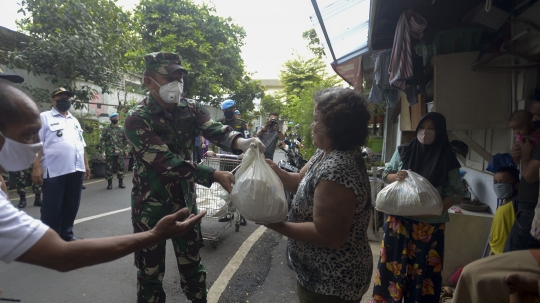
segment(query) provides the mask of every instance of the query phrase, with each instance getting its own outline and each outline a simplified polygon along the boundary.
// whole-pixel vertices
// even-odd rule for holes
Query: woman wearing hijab
[[[382,244],[380,258],[375,278],[375,283],[372,302],[420,302],[424,303],[439,302],[442,285],[441,273],[443,266],[444,242],[444,234],[445,222],[450,221],[447,209],[457,202],[464,188],[460,179],[459,164],[450,146],[446,130],[446,120],[443,114],[432,112],[422,117],[416,130],[416,138],[411,142],[400,145],[385,169],[383,177],[389,182],[401,181],[408,175],[407,171],[411,170],[425,177],[440,193],[444,204],[443,213],[439,216],[430,216],[408,217],[389,215],[384,228],[384,238]]]

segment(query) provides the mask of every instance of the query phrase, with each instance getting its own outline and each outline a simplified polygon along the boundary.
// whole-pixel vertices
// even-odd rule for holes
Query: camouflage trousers
[[[124,177],[124,158],[121,156],[106,156],[106,180],[112,180],[113,178],[113,174],[116,173],[118,179],[123,179]]]
[[[178,268],[181,278],[180,284],[184,293],[189,300],[193,301],[205,299],[207,295],[206,280],[206,271],[201,261],[199,250],[202,245],[202,236],[199,224],[196,228],[182,237],[171,239],[174,249]],[[158,303],[165,302],[166,296],[162,286],[163,278],[165,271],[165,262],[166,242],[164,241],[154,246],[135,252],[135,265],[138,269],[137,276],[137,292],[138,302],[149,302]],[[134,213],[141,214],[132,217],[133,228],[135,233],[146,231],[152,229],[162,217],[173,213],[182,208],[178,205],[174,205],[166,206],[160,203],[152,203],[153,205],[146,205],[139,211],[135,210]]]
[[[17,192],[19,194],[23,194],[27,191],[26,190],[28,175],[31,177],[33,171],[33,167],[28,168],[28,169],[16,172]],[[32,183],[32,190],[34,194],[39,195],[41,194],[41,185],[36,184]]]

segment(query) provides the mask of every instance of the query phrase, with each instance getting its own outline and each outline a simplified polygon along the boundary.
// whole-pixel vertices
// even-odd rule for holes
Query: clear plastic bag
[[[283,186],[280,179],[265,161],[263,156],[253,143],[250,148],[245,154],[242,160],[241,166],[238,170],[235,177],[235,182],[231,194],[231,198],[232,202],[235,207],[245,219],[259,223],[274,223],[283,221],[287,217],[288,207]]]
[[[405,216],[441,215],[443,208],[443,203],[440,195],[438,191],[427,179],[420,175],[411,171],[407,171],[408,175],[404,180],[395,182],[385,187],[378,193],[375,205],[376,209],[387,214]]]

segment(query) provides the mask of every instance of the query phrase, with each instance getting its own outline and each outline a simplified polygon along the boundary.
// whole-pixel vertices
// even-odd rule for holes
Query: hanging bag
[[[378,193],[375,205],[376,209],[387,214],[403,216],[441,215],[443,210],[443,203],[440,195],[437,189],[424,177],[412,171],[407,171],[408,175],[404,180],[394,182],[384,188]]]
[[[245,219],[259,223],[274,223],[283,221],[287,217],[288,207],[283,186],[280,179],[265,161],[264,155],[259,152],[254,143],[250,147],[243,157],[241,165],[236,174],[235,181],[231,194],[231,198],[232,202],[235,207]]]

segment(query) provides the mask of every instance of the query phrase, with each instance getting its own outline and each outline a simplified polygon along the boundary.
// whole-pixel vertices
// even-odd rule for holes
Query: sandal
[[[440,299],[440,303],[451,302],[452,302],[453,296],[453,289],[447,286],[443,287],[442,288],[442,294]]]

